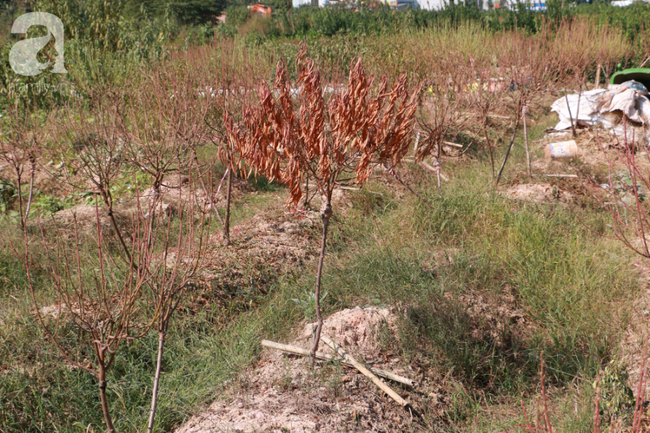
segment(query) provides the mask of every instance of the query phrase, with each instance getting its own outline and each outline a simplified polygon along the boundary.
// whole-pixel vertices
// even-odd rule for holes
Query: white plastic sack
[[[568,95],[557,100],[551,105],[551,110],[558,113],[560,122],[555,126],[554,130],[565,130],[571,127],[571,118],[575,125],[592,126],[600,123],[605,129],[612,129],[616,132],[621,132],[623,125],[623,116],[636,125],[628,123],[629,126],[650,125],[650,101],[634,89],[623,85],[604,89],[597,89],[578,94]]]
[[[571,118],[574,123],[583,124],[594,125],[602,122],[602,117],[598,111],[597,107],[600,101],[599,96],[607,91],[604,89],[596,89],[579,94],[568,95],[557,100],[551,105],[551,110],[558,113],[560,121],[554,128],[556,130],[563,130],[571,128]]]

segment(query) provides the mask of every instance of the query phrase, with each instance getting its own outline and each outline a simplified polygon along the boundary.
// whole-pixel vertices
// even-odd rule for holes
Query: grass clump
[[[554,206],[519,204],[498,196],[470,190],[459,184],[448,188],[443,195],[428,194],[433,207],[412,203],[366,223],[368,234],[355,255],[341,260],[331,274],[330,304],[333,308],[374,303],[402,306],[406,356],[420,355],[431,360],[439,360],[444,368],[452,367],[463,382],[475,388],[506,394],[525,390],[535,381],[539,368],[539,355],[544,351],[550,379],[559,384],[569,382],[579,376],[593,377],[612,354],[626,322],[625,305],[634,298],[636,284],[626,268],[627,253],[618,246],[598,237],[583,226],[571,210]],[[586,212],[579,215],[588,224],[597,225],[604,216]],[[505,305],[518,315],[498,316],[498,306]],[[484,317],[476,313],[477,304],[484,304]],[[487,328],[497,328],[492,334]]]

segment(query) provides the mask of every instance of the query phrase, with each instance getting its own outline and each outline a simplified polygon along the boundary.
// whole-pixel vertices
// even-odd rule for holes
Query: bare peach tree
[[[84,106],[71,106],[61,111],[56,128],[58,140],[73,144],[72,151],[62,152],[83,184],[90,184],[100,199],[96,201],[98,238],[102,240],[93,251],[108,258],[110,275],[121,275],[120,279],[137,285],[137,289],[128,300],[131,309],[119,313],[123,321],[138,321],[138,335],[124,334],[126,339],[140,338],[153,329],[158,335],[158,346],[148,430],[152,431],[156,412],[165,341],[172,317],[201,265],[201,259],[206,247],[205,235],[210,224],[210,214],[203,209],[211,190],[198,192],[192,179],[193,174],[199,171],[196,148],[200,145],[209,101],[198,92],[195,81],[181,82],[174,76],[166,78],[154,72],[148,84],[160,92],[154,94],[168,99],[155,104],[145,96],[131,98],[109,91],[92,100],[89,109]],[[56,286],[56,291],[66,299],[64,311],[77,311],[83,321],[89,313],[73,308],[84,301],[83,297],[116,299],[105,286],[89,295],[81,290],[66,292],[66,286]],[[114,191],[118,182],[129,178],[135,193],[135,208],[118,207]],[[119,239],[121,260],[116,260],[106,251],[111,235]],[[107,426],[112,427],[104,386],[102,401]],[[99,217],[108,216],[113,234],[105,233]],[[96,355],[101,369],[108,370],[113,361],[116,348],[112,348],[110,363],[101,368],[102,354]],[[84,256],[77,254],[80,270],[88,267]],[[52,268],[49,273],[64,282],[59,270]]]
[[[38,127],[35,113],[25,106],[19,106],[17,102],[15,105],[9,104],[7,108],[7,117],[5,123],[6,127],[0,136],[0,161],[4,162],[12,171],[15,178],[15,184],[18,206],[18,214],[22,228],[26,227],[26,222],[29,216],[33,199],[36,165],[40,147],[44,138],[42,133],[43,129]],[[28,191],[26,200],[24,190],[28,185]]]
[[[224,112],[238,113],[253,94],[255,77],[265,72],[259,70],[260,65],[250,59],[249,54],[245,49],[240,54],[229,41],[221,41],[218,48],[220,53],[218,65],[214,65],[212,61],[200,63],[206,74],[213,77],[213,84],[211,88],[213,104],[208,121],[209,126],[212,131],[211,140],[217,151],[218,158],[226,169],[220,185],[226,180],[225,190],[225,210],[223,220],[217,210],[218,215],[223,227],[223,243],[230,246],[230,222],[233,180],[239,166],[240,156],[227,137],[223,121]],[[217,194],[222,190],[218,187]]]
[[[120,347],[124,341],[140,338],[147,332],[149,325],[134,319],[137,315],[137,302],[148,277],[138,266],[133,266],[135,257],[126,266],[122,260],[117,261],[110,255],[110,247],[101,222],[99,209],[96,203],[95,214],[95,234],[90,241],[92,254],[82,250],[81,244],[90,239],[83,234],[75,216],[72,238],[72,248],[68,248],[61,240],[69,235],[57,230],[54,243],[45,236],[46,232],[42,223],[40,240],[29,235],[29,230],[24,229],[24,247],[21,255],[16,247],[15,252],[22,261],[26,269],[27,281],[38,320],[49,338],[70,366],[87,371],[97,378],[103,415],[108,432],[115,432],[110,412],[107,394],[107,373],[113,365]],[[58,299],[53,312],[40,308],[35,279],[35,262],[34,253],[37,249],[45,252],[46,270]],[[76,347],[69,344],[72,332],[80,332],[80,344]],[[137,236],[129,246],[136,250]],[[47,314],[52,314],[54,319],[47,318]]]
[[[121,125],[121,132],[128,150],[129,163],[148,175],[151,182],[151,199],[155,201],[165,188],[172,186],[167,182],[170,175],[188,170],[194,162],[197,148],[205,144],[206,128],[205,120],[211,107],[210,97],[206,95],[201,79],[182,65],[156,68],[147,74],[141,90],[127,98],[127,108],[122,116]]]
[[[440,170],[444,149],[445,141],[454,138],[467,122],[467,115],[460,110],[464,105],[469,86],[474,82],[470,79],[471,70],[464,65],[464,59],[455,56],[454,60],[448,60],[438,65],[435,71],[427,79],[426,90],[422,93],[420,107],[418,115],[418,124],[425,134],[421,144],[416,147],[415,158],[418,162],[431,155],[434,159],[434,168],[438,176],[438,189],[441,189],[440,178]]]
[[[409,137],[413,128],[419,90],[409,94],[403,74],[390,89],[385,77],[377,88],[373,86],[373,79],[366,74],[361,59],[352,62],[347,85],[326,98],[318,69],[312,59],[308,57],[306,46],[302,45],[296,60],[298,79],[292,88],[283,60],[278,63],[273,91],[265,82],[259,86],[259,105],[245,106],[241,123],[235,123],[231,115],[226,112],[225,121],[228,137],[241,154],[244,162],[254,171],[288,186],[290,194],[289,205],[297,206],[303,196],[302,186],[308,176],[313,179],[321,200],[322,236],[316,283],[316,312],[318,322],[311,351],[313,357],[318,347],[323,322],[320,306],[321,280],[329,225],[333,214],[332,195],[340,175],[347,172],[355,174],[355,183],[361,186],[368,180],[375,164],[383,164],[391,168],[399,163],[409,148]],[[297,94],[296,101],[291,94]]]
[[[503,161],[499,170],[495,184],[498,185],[514,143],[520,122],[526,109],[540,97],[557,76],[557,63],[553,61],[544,45],[521,34],[517,33],[515,39],[510,43],[500,44],[499,63],[500,72],[510,85],[512,91],[507,93],[510,97],[514,120],[512,136]],[[530,158],[527,161],[530,168]]]
[[[152,326],[158,334],[158,346],[151,405],[148,423],[147,432],[152,433],[158,401],[158,394],[162,368],[164,347],[172,317],[182,301],[184,293],[191,287],[197,274],[202,268],[207,242],[206,237],[211,220],[211,213],[205,210],[206,202],[198,197],[192,182],[188,182],[187,186],[179,185],[178,189],[168,193],[172,195],[177,195],[178,203],[174,219],[171,212],[153,212],[152,208],[157,207],[157,203],[147,209],[148,218],[157,218],[153,224],[145,224],[145,228],[152,227],[162,234],[155,248],[150,250],[149,243],[140,245],[146,253],[140,267],[145,267],[149,277],[144,292],[149,305],[153,307]],[[140,220],[147,220],[139,209]],[[148,233],[144,233],[144,238],[149,238]],[[166,196],[162,195],[159,200]]]
[[[53,116],[54,136],[60,143],[69,143],[69,146],[59,146],[57,157],[67,165],[67,170],[62,170],[67,182],[74,188],[86,188],[90,186],[103,205],[101,212],[105,212],[122,249],[124,260],[131,262],[131,252],[122,226],[118,223],[115,205],[114,188],[118,180],[133,168],[128,166],[128,148],[124,139],[121,121],[125,107],[123,94],[110,89],[103,89],[95,92],[92,96],[88,107],[82,102],[73,101],[63,108],[57,111],[57,115]]]
[[[612,223],[612,234],[603,236],[619,241],[627,248],[645,259],[646,263],[650,260],[650,207],[647,199],[650,189],[650,177],[639,158],[643,159],[645,163],[650,162],[650,155],[647,150],[641,150],[636,148],[633,142],[628,140],[626,133],[622,142],[615,149],[615,159],[621,162],[621,167],[617,169],[612,160],[608,157],[609,170],[606,183],[600,185],[595,179],[590,178],[594,192],[593,196],[600,202],[601,206],[609,212]],[[650,270],[650,264],[639,264],[636,265],[644,270]],[[603,143],[598,144],[604,154]],[[599,135],[598,142],[602,141]]]
[[[219,193],[224,180],[226,180],[226,200],[224,216],[222,220],[217,208],[215,209],[223,227],[223,242],[226,247],[231,244],[230,234],[230,223],[232,192],[232,185],[235,173],[238,169],[241,161],[240,154],[228,138],[223,120],[224,113],[228,112],[229,107],[237,104],[240,108],[243,104],[243,99],[248,92],[244,89],[236,89],[233,87],[226,87],[222,93],[215,102],[213,111],[214,117],[209,125],[212,131],[211,136],[211,140],[217,149],[217,156],[226,170],[217,190],[217,194]],[[231,100],[238,101],[233,104]]]
[[[148,176],[151,188],[142,194],[148,196],[149,203],[142,207],[138,201],[140,215],[139,220],[148,226],[143,232],[147,245],[144,251],[158,251],[159,261],[148,261],[139,265],[149,276],[146,291],[154,308],[152,327],[158,334],[158,348],[151,407],[148,424],[148,432],[153,431],[165,341],[172,317],[182,299],[184,293],[199,269],[206,244],[204,237],[211,220],[202,207],[208,206],[212,188],[204,184],[203,197],[199,197],[192,177],[200,172],[197,149],[209,143],[206,119],[213,105],[212,97],[201,77],[182,62],[178,65],[156,68],[147,75],[143,90],[128,99],[126,113],[122,118],[120,131],[128,148],[129,163]],[[173,213],[178,215],[179,221],[174,237],[170,233]],[[156,233],[162,229],[166,232],[157,239]]]
[[[474,77],[476,81],[472,83],[470,91],[466,95],[467,102],[475,110],[477,117],[475,136],[483,138],[490,158],[492,183],[495,179],[494,146],[497,143],[490,139],[489,133],[493,126],[494,120],[492,112],[501,105],[501,99],[505,91],[509,86],[499,76],[499,69],[490,63],[484,63],[474,62],[473,67]]]

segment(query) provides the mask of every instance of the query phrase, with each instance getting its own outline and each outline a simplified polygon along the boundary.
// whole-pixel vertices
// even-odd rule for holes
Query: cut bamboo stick
[[[526,116],[528,108],[529,107],[525,106],[522,108],[523,126],[524,130],[525,146],[526,156],[528,175],[530,178],[532,175],[531,162],[530,157],[527,128],[527,120]]]
[[[440,171],[438,170],[437,170],[429,164],[423,161],[422,161],[418,164],[427,170],[433,173],[437,173],[436,174]],[[440,176],[443,180],[448,181],[449,181],[449,178],[447,176],[440,172]]]
[[[447,141],[443,141],[443,145],[444,144],[454,147],[458,148],[462,148],[463,146],[459,144],[453,142]]]
[[[321,340],[331,347],[335,353],[342,357],[343,359],[351,364],[364,375],[370,379],[374,384],[382,390],[403,407],[407,408],[410,404],[368,369],[357,361],[350,355],[332,341],[327,336],[321,335]]]
[[[487,117],[494,118],[510,120],[511,118],[510,116],[498,115],[499,114],[488,113]],[[468,116],[477,116],[480,114],[468,112],[463,112],[459,114],[462,114]]]
[[[419,145],[420,137],[420,133],[418,130],[416,137],[416,138],[414,149],[414,154],[413,152],[414,159],[417,155]]]
[[[309,350],[289,345],[282,344],[267,340],[262,340],[261,344],[266,347],[285,352],[306,356],[310,356],[310,352]],[[374,368],[371,369],[376,375],[408,386],[414,388],[417,386],[417,382],[403,377],[388,371]],[[346,361],[342,361],[332,356],[318,352],[315,357],[320,360],[327,361],[337,360],[348,367],[356,368],[352,364]]]

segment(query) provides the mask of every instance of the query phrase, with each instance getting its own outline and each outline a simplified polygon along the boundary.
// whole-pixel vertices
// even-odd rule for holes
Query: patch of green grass
[[[269,192],[278,191],[282,189],[280,185],[273,181],[270,181],[265,177],[261,175],[253,176],[249,177],[249,182],[254,189],[258,191]]]

